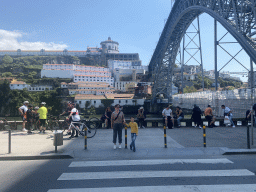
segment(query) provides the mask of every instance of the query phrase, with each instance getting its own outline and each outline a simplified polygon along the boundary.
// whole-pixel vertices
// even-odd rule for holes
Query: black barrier
[[[87,147],[87,127],[85,125],[84,132],[84,148],[86,151]]]
[[[248,124],[247,129],[247,148],[250,149],[251,149],[250,142],[250,129]]]
[[[11,130],[8,130],[9,135],[8,140],[9,145],[8,146],[8,152],[10,155],[11,151]]]
[[[206,147],[206,128],[204,124],[203,129],[203,137],[204,147]]]
[[[166,126],[164,126],[164,143],[166,149],[167,147],[167,143],[166,130]]]
[[[127,149],[127,126],[125,126],[125,149]]]

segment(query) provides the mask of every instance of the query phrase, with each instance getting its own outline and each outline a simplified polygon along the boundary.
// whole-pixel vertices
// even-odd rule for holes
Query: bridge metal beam
[[[172,83],[167,83],[165,77],[168,67],[172,68],[174,64],[180,44],[181,40],[192,21],[202,13],[207,13],[217,21],[232,35],[251,58],[254,63],[256,63],[256,46],[255,42],[256,36],[256,24],[255,20],[256,16],[256,2],[253,0],[176,0],[172,8],[172,10],[168,18],[157,45],[149,65],[149,71],[154,82],[153,91],[153,102],[158,93],[162,93],[168,96],[168,91]]]

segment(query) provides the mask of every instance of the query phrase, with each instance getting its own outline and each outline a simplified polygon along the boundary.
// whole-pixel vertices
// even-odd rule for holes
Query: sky
[[[7,0],[9,1],[0,0],[1,4],[0,39],[0,50],[15,50],[19,49],[26,50],[38,50],[42,49],[51,50],[61,50],[65,49],[72,50],[85,50],[89,47],[100,47],[100,42],[107,40],[109,36],[113,40],[118,42],[120,53],[139,53],[143,65],[148,65],[152,56],[164,26],[165,22],[169,15],[172,7],[171,0],[159,0],[155,1],[149,0],[35,0]],[[213,19],[209,16],[204,14],[199,17],[200,22],[202,45],[203,63],[205,70],[214,70],[213,37]],[[220,69],[231,57],[219,48],[218,51],[218,68]],[[222,70],[237,72],[246,71],[233,61]],[[239,53],[238,58],[244,65],[249,66],[249,57],[244,53]],[[232,44],[233,45],[222,45],[234,55],[238,51],[240,46]],[[227,32],[219,25],[219,37]],[[227,35],[225,41],[233,41],[232,37]],[[190,60],[189,65],[197,64],[194,60]],[[185,61],[189,56],[185,54]],[[194,57],[199,58],[199,53]]]

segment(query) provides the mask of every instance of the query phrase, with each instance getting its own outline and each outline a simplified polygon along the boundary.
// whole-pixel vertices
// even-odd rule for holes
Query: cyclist
[[[21,130],[26,131],[28,130],[25,128],[26,120],[26,113],[28,109],[28,107],[27,107],[29,103],[28,101],[24,101],[23,106],[22,106],[18,109],[21,114],[21,117],[23,122],[22,127],[23,129]]]
[[[64,115],[69,116],[71,111],[73,107],[72,103],[71,102],[67,102],[67,109],[61,114],[60,115],[60,116]],[[67,123],[70,124],[72,119],[71,117],[67,120],[65,120],[69,122]],[[68,130],[67,133],[67,135],[71,135],[71,131],[70,133],[71,130]]]
[[[38,110],[37,112],[39,113],[40,127],[40,132],[38,133],[42,133],[42,129],[44,134],[45,133],[46,127],[47,112],[48,113],[46,106],[45,108],[46,103],[44,101],[43,103],[42,101],[41,106]]]
[[[27,120],[26,118],[27,122],[27,131],[28,129],[27,133],[29,134],[32,134],[31,129],[33,121],[34,111],[33,112],[33,107],[30,103],[28,106],[28,109],[26,113],[27,113]]]
[[[73,119],[72,120],[72,123],[77,129],[74,128],[71,128],[72,130],[71,136],[68,138],[70,139],[74,137],[79,137],[78,136],[78,131],[80,124],[80,117],[79,112],[76,107],[77,105],[78,104],[73,104],[73,108],[70,113],[69,118]],[[74,136],[74,132],[76,132],[76,135]]]

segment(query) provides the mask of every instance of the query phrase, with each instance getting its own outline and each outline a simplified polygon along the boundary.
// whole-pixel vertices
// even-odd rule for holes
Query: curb
[[[256,154],[256,151],[229,151],[231,152],[226,152],[221,155],[239,155],[252,154]]]
[[[0,157],[0,161],[18,160],[39,160],[54,159],[73,159],[73,157],[69,155],[49,155],[47,156],[20,156],[4,157]]]

